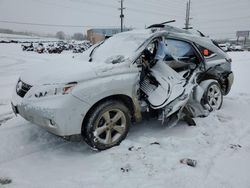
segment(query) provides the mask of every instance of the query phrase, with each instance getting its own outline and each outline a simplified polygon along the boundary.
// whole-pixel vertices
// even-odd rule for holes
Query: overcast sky
[[[33,31],[45,33],[54,33],[61,30],[69,34],[76,32],[83,32],[92,27],[120,27],[120,21],[118,8],[120,4],[117,0],[0,0],[0,28],[8,28],[23,31]],[[191,0],[191,24],[194,28],[198,29],[215,38],[226,37],[234,37],[237,30],[250,30],[250,0]],[[128,27],[143,28],[147,25],[173,19],[178,21],[172,25],[180,27],[184,27],[184,23],[186,4],[187,0],[124,0],[124,6],[127,8],[124,10],[125,18],[125,25]],[[42,26],[7,23],[3,23],[3,21],[28,23],[45,24],[49,24],[52,26]],[[53,25],[68,25],[62,27]],[[86,26],[84,27],[75,27],[77,26]]]

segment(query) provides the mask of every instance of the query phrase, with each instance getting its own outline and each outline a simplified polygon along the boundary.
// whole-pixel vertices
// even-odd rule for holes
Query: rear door
[[[177,39],[166,39],[165,41],[167,49],[168,49],[168,53],[163,61],[158,61],[151,69],[151,75],[158,81],[158,85],[154,86],[150,85],[150,80],[144,80],[142,89],[147,93],[149,103],[151,104],[152,108],[157,109],[161,108],[167,105],[177,98],[181,96],[185,91],[185,84],[187,79],[184,75],[183,71],[188,73],[191,69],[196,67],[199,62],[200,64],[200,57],[198,56],[196,51],[191,43]]]

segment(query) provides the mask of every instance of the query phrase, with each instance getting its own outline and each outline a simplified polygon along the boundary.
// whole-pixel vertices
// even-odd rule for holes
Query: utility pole
[[[124,16],[123,11],[125,8],[123,6],[123,1],[125,0],[120,0],[121,4],[121,7],[118,9],[122,12],[120,13],[121,25],[121,32],[123,32],[124,28],[123,29],[124,23]]]
[[[190,18],[191,20],[190,16],[191,2],[191,0],[188,0],[186,8],[186,13],[185,24],[185,28],[183,28],[187,30],[190,29]]]

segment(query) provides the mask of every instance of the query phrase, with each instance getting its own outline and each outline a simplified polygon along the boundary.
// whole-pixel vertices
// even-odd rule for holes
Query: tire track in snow
[[[6,68],[12,67],[16,67],[17,65],[21,65],[26,64],[26,61],[22,59],[16,58],[8,58],[16,62],[12,63],[6,64],[0,64],[1,71],[2,70]]]
[[[8,105],[10,102],[10,100],[8,99],[0,99],[0,106]]]
[[[217,160],[219,160],[224,156],[230,155],[232,148],[229,146],[233,145],[237,145],[240,144],[243,148],[246,146],[242,145],[241,139],[242,140],[243,140],[249,136],[250,131],[250,127],[244,125],[248,124],[248,120],[245,120],[236,116],[228,115],[227,111],[222,110],[217,112],[214,115],[214,121],[219,121],[221,126],[223,126],[223,128],[217,129],[213,132],[213,138],[215,142],[212,146],[213,148],[213,152],[209,153],[207,153],[207,155],[209,159],[207,163],[206,164],[207,169],[206,170],[205,179],[206,179],[210,176],[214,176],[212,171],[218,163]],[[232,102],[238,101],[236,107],[236,111],[244,111],[245,106],[249,105],[244,102],[249,99],[249,94],[244,93],[242,94],[238,94],[243,97],[239,100],[235,100],[235,97],[227,97],[227,100],[234,101]],[[236,128],[241,131],[235,131]],[[219,144],[217,146],[217,143],[221,143]],[[205,150],[204,153],[206,153],[207,152]],[[216,122],[213,123],[216,124]],[[225,135],[223,136],[220,135]],[[210,140],[212,139],[211,137]]]
[[[9,133],[5,133],[8,132],[13,131],[14,128],[14,131],[18,131],[18,130],[22,131],[20,130],[28,128],[24,126],[28,126],[27,123],[21,123],[23,124],[19,124],[12,126],[14,125],[8,126],[10,125],[5,125],[0,128],[0,137],[6,136],[4,135]],[[14,132],[13,134],[15,134]]]
[[[9,120],[15,117],[13,112],[9,112],[1,114],[0,115],[0,126]]]
[[[60,143],[54,142],[50,142],[40,145],[39,144],[39,148],[35,148],[28,152],[18,153],[17,155],[13,156],[9,156],[6,158],[2,160],[0,158],[0,165],[14,161],[31,155],[41,152],[51,150],[53,149],[53,151],[58,149],[62,147],[70,144],[70,143],[65,141],[65,142],[60,141]]]
[[[53,149],[53,150],[70,143],[62,138],[51,134],[41,128],[36,126],[29,123],[18,124],[18,125],[14,127],[8,127],[8,125],[0,128],[0,146],[1,150],[0,161],[0,165],[6,163],[19,159],[26,156],[46,150]]]

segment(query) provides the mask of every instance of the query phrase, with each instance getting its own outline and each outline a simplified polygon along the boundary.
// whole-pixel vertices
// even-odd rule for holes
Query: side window
[[[196,53],[192,45],[187,42],[179,40],[171,39],[166,39],[165,42],[169,53],[170,54],[165,57],[166,62],[167,61],[172,59],[170,58],[177,60],[185,61],[186,62],[199,63],[199,58],[198,58]]]

